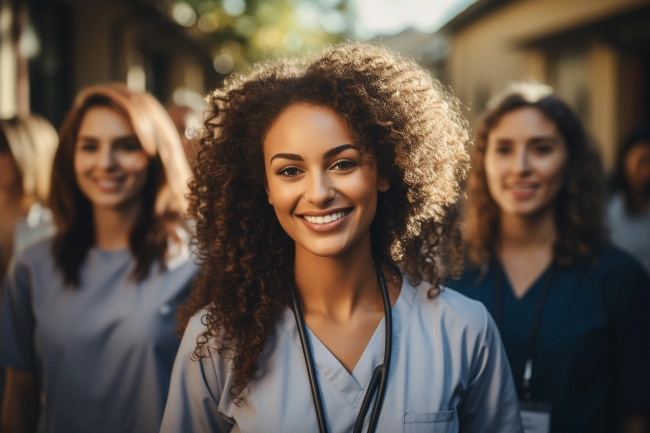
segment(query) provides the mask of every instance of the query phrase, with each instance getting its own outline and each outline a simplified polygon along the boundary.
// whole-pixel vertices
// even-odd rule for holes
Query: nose
[[[332,184],[332,181],[326,173],[322,172],[313,172],[309,175],[304,196],[307,201],[317,206],[322,207],[335,197],[336,194]]]
[[[520,175],[527,175],[530,171],[530,162],[529,160],[530,156],[527,147],[520,147],[517,151],[515,155],[514,168],[515,172]]]
[[[98,154],[98,159],[97,161],[98,167],[104,170],[110,170],[114,167],[115,163],[115,156],[111,146],[102,146]]]

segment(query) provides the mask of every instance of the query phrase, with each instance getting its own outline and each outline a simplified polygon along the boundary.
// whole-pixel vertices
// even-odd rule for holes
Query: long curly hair
[[[390,181],[391,189],[379,194],[377,211],[370,229],[374,258],[390,267],[398,266],[411,281],[427,280],[435,285],[428,295],[433,297],[444,272],[461,272],[462,250],[454,207],[459,191],[459,183],[465,176],[468,166],[467,146],[469,139],[467,124],[461,114],[458,101],[414,62],[374,45],[346,42],[327,49],[314,60],[284,60],[258,65],[249,75],[231,77],[222,88],[209,95],[211,111],[205,123],[205,137],[201,140],[190,188],[190,213],[196,222],[196,248],[203,267],[189,300],[179,311],[181,333],[191,316],[206,306],[208,312],[201,318],[208,330],[198,336],[194,359],[212,356],[204,346],[211,341],[210,347],[232,362],[235,373],[229,396],[239,405],[248,379],[256,372],[258,357],[283,310],[290,305],[295,244],[282,228],[266,196],[263,142],[266,133],[280,113],[292,104],[304,103],[331,108],[345,119],[362,154],[369,162],[370,149],[374,154],[379,174]]]
[[[54,159],[51,184],[57,186],[50,191],[49,204],[58,230],[51,247],[57,266],[62,270],[66,283],[73,287],[79,286],[79,269],[95,240],[92,204],[80,189],[75,178],[74,155],[77,142],[77,135],[83,119],[88,110],[98,106],[111,108],[124,116],[132,127],[141,145],[150,158],[146,182],[140,195],[142,202],[140,214],[130,235],[130,248],[137,261],[134,271],[135,280],[141,281],[148,276],[152,264],[158,262],[164,267],[169,241],[181,243],[176,230],[184,227],[187,205],[187,181],[191,175],[176,129],[162,106],[152,95],[145,92],[134,92],[118,82],[89,87],[82,91],[77,97],[60,130],[60,141]]]
[[[553,94],[550,86],[534,83],[513,83],[488,103],[488,108],[476,127],[475,145],[471,153],[472,168],[469,173],[467,183],[467,209],[464,224],[465,237],[468,247],[468,256],[472,265],[481,265],[489,262],[493,254],[493,247],[499,235],[499,207],[489,193],[484,163],[489,134],[505,114],[526,107],[532,107],[538,110],[549,120],[554,123],[566,143],[569,154],[566,179],[555,200],[555,221],[558,232],[558,238],[554,246],[554,260],[561,265],[568,265],[578,258],[595,256],[596,247],[606,239],[604,216],[605,178],[599,156],[590,140],[578,115],[564,102]]]

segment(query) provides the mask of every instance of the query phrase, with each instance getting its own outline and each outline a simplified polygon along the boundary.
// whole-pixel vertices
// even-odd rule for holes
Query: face
[[[503,214],[509,214],[521,217],[533,217],[553,208],[554,201],[565,180],[568,155],[567,145],[554,124],[535,108],[525,107],[506,113],[489,133],[485,157],[485,168],[488,190]]]
[[[650,186],[650,142],[640,142],[629,150],[625,158],[625,173],[626,179],[632,190],[646,192]]]
[[[125,117],[110,107],[93,107],[87,111],[81,123],[75,148],[74,165],[76,180],[83,194],[92,202],[93,206],[123,209],[127,209],[139,203],[139,195],[146,181],[149,162],[149,158],[142,148],[133,129]]]
[[[296,248],[306,250],[317,256],[331,256],[342,254],[363,237],[369,235],[369,228],[375,214],[378,192],[387,190],[389,186],[387,181],[378,177],[375,163],[362,163],[360,149],[356,146],[345,120],[331,109],[305,104],[296,104],[283,111],[269,130],[264,141],[264,154],[269,202],[274,208],[280,223],[289,236],[296,242]]]

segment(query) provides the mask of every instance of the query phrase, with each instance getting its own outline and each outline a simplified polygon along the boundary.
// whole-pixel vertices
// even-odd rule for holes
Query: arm
[[[518,400],[508,360],[495,323],[482,305],[485,318],[485,325],[472,359],[470,375],[471,379],[463,399],[459,406],[460,432],[473,432],[496,433],[500,432],[523,433],[523,428],[520,415]]]
[[[650,372],[647,367],[650,363],[650,316],[647,311],[650,304],[650,280],[638,263],[629,257],[627,262],[613,269],[604,279],[609,300],[610,323],[612,327],[614,363],[617,406],[620,407],[622,432],[626,433],[647,432],[650,425],[648,417],[650,410]]]
[[[38,416],[40,408],[38,382],[34,373],[6,367],[6,381],[3,401],[1,431],[8,433],[32,433],[36,431],[37,427]]]
[[[171,380],[169,393],[161,426],[160,433],[183,433],[187,432],[202,433],[225,433],[230,431],[232,427],[232,421],[228,422],[219,411],[219,405],[222,393],[218,372],[218,368],[222,365],[220,355],[214,351],[207,357],[196,359],[193,355],[196,345],[197,337],[205,330],[205,326],[201,323],[201,317],[205,312],[200,312],[190,320],[186,329],[175,360]],[[208,350],[209,341],[204,347],[204,355]]]

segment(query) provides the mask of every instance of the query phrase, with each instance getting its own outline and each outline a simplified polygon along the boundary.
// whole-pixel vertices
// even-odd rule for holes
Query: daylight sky
[[[355,11],[356,19],[354,29],[359,37],[368,39],[380,34],[393,34],[410,27],[427,32],[434,31],[458,13],[474,2],[476,0],[350,0]]]

